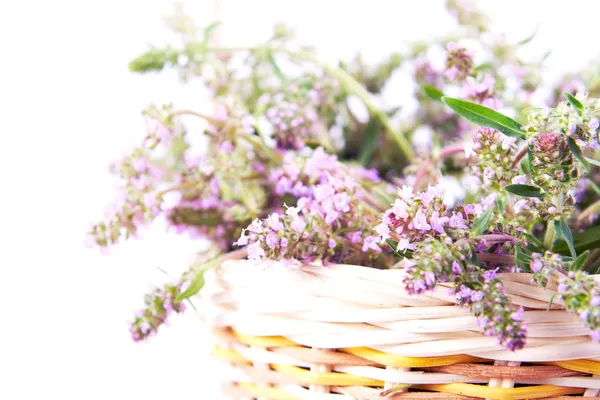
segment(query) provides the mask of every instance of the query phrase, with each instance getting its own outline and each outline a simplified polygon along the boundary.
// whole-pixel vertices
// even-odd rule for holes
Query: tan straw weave
[[[591,341],[586,330],[577,318],[564,311],[557,296],[548,308],[555,286],[545,290],[532,285],[528,274],[499,274],[513,303],[525,307],[524,318],[528,328],[528,340],[526,348],[513,353],[498,345],[496,339],[484,336],[468,310],[457,306],[445,287],[439,287],[435,292],[417,296],[408,295],[403,288],[403,270],[382,270],[348,265],[308,266],[285,265],[272,262],[229,261],[207,273],[198,308],[202,317],[214,330],[217,340],[215,355],[229,363],[229,375],[224,389],[229,397],[239,399],[372,399],[391,398],[414,399],[534,399],[599,398],[600,388],[600,345]]]

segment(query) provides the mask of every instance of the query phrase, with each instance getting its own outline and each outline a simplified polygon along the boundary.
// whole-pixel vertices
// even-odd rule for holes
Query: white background
[[[149,399],[180,398],[217,399],[219,369],[207,357],[210,341],[193,313],[174,319],[172,325],[147,344],[133,344],[128,337],[127,323],[151,283],[160,283],[166,278],[157,268],[164,268],[175,277],[186,265],[195,246],[184,238],[163,235],[161,225],[147,233],[144,240],[125,244],[106,257],[83,246],[83,236],[91,221],[100,218],[114,194],[106,167],[140,139],[145,129],[138,111],[152,101],[172,102],[181,107],[206,108],[199,86],[181,87],[173,73],[140,77],[128,73],[127,62],[150,44],[168,40],[160,18],[172,8],[170,0],[0,1],[0,281],[0,399],[103,399],[110,398]],[[348,56],[357,48],[376,58],[397,48],[402,41],[440,32],[449,22],[438,1],[326,1],[222,0],[219,15],[227,24],[222,40],[235,45],[267,37],[273,22],[285,20],[297,28],[300,37],[307,43],[317,44],[324,57]],[[515,40],[528,36],[539,23],[538,45],[531,46],[533,52],[553,48],[548,75],[583,66],[588,59],[600,54],[595,20],[600,10],[598,2],[571,0],[567,2],[482,1],[497,27]],[[183,2],[202,24],[214,18],[214,1]]]

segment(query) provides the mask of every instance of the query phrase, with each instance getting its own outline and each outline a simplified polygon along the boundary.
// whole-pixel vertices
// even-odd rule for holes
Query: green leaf
[[[222,254],[217,254],[202,263],[196,265],[193,271],[195,274],[191,280],[189,287],[185,291],[181,293],[176,297],[176,301],[180,302],[193,296],[199,292],[204,285],[205,281],[204,276],[205,272],[217,264],[214,262],[217,261]]]
[[[141,73],[153,71],[158,72],[169,66],[177,64],[180,51],[171,46],[168,46],[164,48],[153,47],[148,50],[130,62],[128,66],[130,71]]]
[[[489,208],[488,210],[475,221],[471,230],[472,236],[475,237],[480,235],[486,231],[492,216],[493,208]]]
[[[577,234],[573,235],[573,246],[577,252],[582,252],[588,250],[592,250],[600,247],[600,225],[597,225]],[[554,252],[562,254],[569,252],[569,247],[566,241],[560,241],[555,244],[553,248]]]
[[[544,197],[544,193],[542,193],[539,187],[523,184],[512,184],[504,187],[505,190],[509,192],[520,196],[527,197],[535,197],[540,198]]]
[[[538,25],[532,34],[524,39],[518,42],[518,46],[521,46],[526,44],[530,42],[534,39],[537,34],[539,29],[539,25]]]
[[[222,24],[222,22],[220,21],[215,21],[207,26],[204,30],[204,35],[205,41],[207,41],[214,30]]]
[[[367,165],[371,159],[377,147],[377,141],[380,131],[380,120],[377,118],[371,118],[368,123],[364,134],[360,153],[359,160],[362,165]]]
[[[496,129],[508,136],[524,139],[525,132],[521,129],[521,124],[514,120],[496,111],[478,104],[462,100],[443,96],[442,101],[462,117],[476,124]]]
[[[567,140],[568,145],[571,152],[576,159],[583,165],[586,170],[587,170],[591,169],[590,164],[583,155],[581,150],[572,137],[568,137]]]
[[[533,153],[533,145],[529,144],[531,145],[528,145],[527,164],[528,169],[527,172],[530,175],[533,169],[532,165]]]
[[[431,85],[424,83],[421,86],[426,94],[429,98],[435,101],[442,102],[442,98],[444,94],[441,90]]]
[[[599,186],[594,182],[590,179],[588,179],[588,181],[590,185],[597,195],[600,195],[600,186]]]
[[[281,81],[285,81],[285,77],[276,62],[271,51],[270,50],[267,54],[267,58],[273,69],[275,74]]]
[[[470,257],[471,255],[470,260],[471,264],[477,266],[479,265],[479,261],[477,252],[476,251],[472,251]]]
[[[572,265],[570,270],[576,271],[581,270],[588,258],[590,254],[590,250],[586,250],[586,251],[579,255]]]
[[[405,252],[401,253],[397,250],[398,246],[398,242],[394,240],[390,239],[386,239],[386,244],[392,249],[395,254],[403,258],[411,258],[412,256],[412,251],[410,250],[406,250]]]
[[[574,246],[572,233],[569,227],[563,217],[559,220],[555,220],[554,223],[555,230],[558,235],[565,240],[570,252],[573,257],[577,257],[577,253]]]
[[[550,311],[554,300],[556,295],[556,293],[553,293],[551,297],[548,304],[546,311]]]
[[[596,166],[600,166],[600,161],[593,159],[592,159],[588,157],[584,157],[585,160],[589,163]]]
[[[580,116],[582,115],[584,108],[583,104],[577,99],[574,96],[567,92],[563,92],[563,94],[569,103],[570,103]]]
[[[515,249],[515,264],[522,269],[527,270],[531,269],[530,268],[530,264],[532,259],[530,255],[526,253],[524,249],[523,249],[519,246],[518,245]]]
[[[204,274],[206,270],[201,270],[196,273],[194,278],[191,282],[189,287],[185,291],[181,293],[176,297],[176,302],[180,302],[193,296],[201,290],[205,283]]]
[[[479,65],[474,68],[473,67],[473,72],[476,73],[477,73],[492,69],[494,65],[494,64],[490,62],[486,62]]]

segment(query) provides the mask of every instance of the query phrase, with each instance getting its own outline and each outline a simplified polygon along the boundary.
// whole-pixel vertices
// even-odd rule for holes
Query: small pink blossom
[[[352,244],[356,244],[360,242],[362,239],[362,232],[358,231],[354,231],[352,232],[348,232],[346,235],[350,240]]]
[[[374,228],[375,232],[377,232],[380,236],[382,241],[389,239],[389,235],[391,231],[389,227],[389,219],[385,216],[381,223]]]
[[[380,242],[380,238],[376,236],[369,236],[364,239],[362,250],[364,252],[365,252],[369,250],[373,250],[377,252],[378,252],[382,251],[378,244]]]
[[[350,208],[349,204],[351,199],[346,192],[341,192],[333,196],[333,202],[337,210],[343,212],[347,212],[351,209]]]
[[[414,196],[413,193],[413,188],[406,185],[403,185],[401,189],[398,190],[398,196],[408,203],[412,200]]]
[[[459,213],[453,213],[449,221],[449,225],[454,228],[464,229],[468,229],[468,226],[464,223],[466,222],[462,214],[463,213],[457,212]]]
[[[294,216],[292,221],[291,223],[291,227],[295,232],[299,233],[303,232],[306,226],[306,223],[302,217],[295,215],[297,216]]]
[[[248,258],[248,259],[253,260],[260,260],[264,258],[265,256],[265,251],[261,248],[260,243],[261,242],[256,242],[247,246]]]
[[[513,178],[512,177],[511,183],[514,184],[526,184],[527,182],[527,175],[523,174],[524,175],[518,175]]]
[[[521,199],[523,200],[520,200],[515,203],[513,208],[514,208],[515,213],[519,214],[524,209],[528,208],[528,206],[529,200],[525,199]]]
[[[459,68],[456,66],[452,66],[451,68],[447,69],[444,73],[446,77],[450,80],[454,80],[458,75],[460,72]]]
[[[250,224],[250,225],[248,228],[249,231],[255,234],[259,234],[263,232],[264,229],[262,220],[256,219]]]
[[[271,229],[275,231],[280,231],[284,229],[284,226],[280,220],[278,213],[274,213],[270,215],[269,216],[267,220],[267,221]]]
[[[219,147],[219,150],[224,153],[226,154],[230,154],[233,151],[234,147],[232,143],[230,141],[226,140],[224,141],[223,141]]]
[[[408,208],[408,204],[404,201],[399,199],[396,199],[393,205],[392,210],[392,211],[397,218],[407,218],[410,216],[407,212]]]
[[[271,231],[266,237],[266,242],[270,249],[275,249],[279,243],[279,240],[275,232]]]
[[[475,147],[473,142],[469,140],[464,145],[464,154],[466,158],[470,158],[476,156]]]
[[[542,261],[538,258],[535,258],[531,263],[531,268],[534,273],[537,272],[542,269],[543,265]]]
[[[405,238],[400,238],[399,242],[398,240],[397,251],[402,252],[406,251],[407,249],[409,250],[413,250],[417,247],[415,245],[410,243],[409,239]]]
[[[441,217],[440,216],[439,212],[435,211],[436,212],[433,212],[430,218],[430,223],[433,229],[436,231],[441,234],[445,233],[444,229],[444,225],[448,223],[449,219],[449,218],[445,216]]]
[[[414,217],[412,222],[414,226],[415,229],[423,231],[427,231],[431,229],[431,225],[427,222],[426,217],[422,210],[423,209],[419,209]]]

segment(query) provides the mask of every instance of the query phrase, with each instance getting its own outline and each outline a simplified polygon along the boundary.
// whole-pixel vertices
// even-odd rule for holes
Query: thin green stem
[[[589,206],[581,212],[579,216],[577,218],[578,221],[584,221],[591,216],[595,215],[600,214],[600,200],[599,200]]]
[[[416,158],[411,145],[403,133],[397,130],[392,126],[391,121],[387,115],[382,111],[379,108],[372,99],[368,91],[346,71],[340,68],[332,66],[320,60],[312,54],[307,52],[293,52],[283,50],[290,56],[306,60],[314,63],[320,66],[328,73],[338,79],[348,92],[357,96],[365,105],[370,112],[381,121],[382,124],[391,135],[409,161],[413,162]]]
[[[173,117],[174,116],[189,115],[195,116],[197,117],[205,120],[211,124],[217,126],[221,124],[221,122],[207,115],[191,110],[177,110],[172,112]]]
[[[555,235],[554,220],[549,220],[547,224],[547,228],[544,239],[544,247],[549,250],[551,249],[553,244]]]

